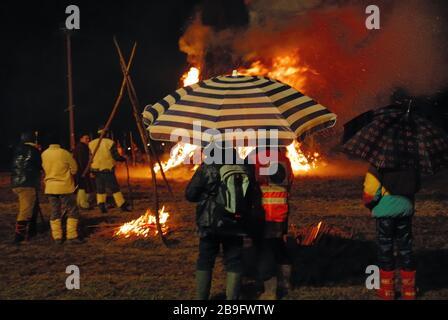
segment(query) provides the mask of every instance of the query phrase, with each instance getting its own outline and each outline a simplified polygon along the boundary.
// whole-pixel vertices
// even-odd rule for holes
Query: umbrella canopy
[[[367,161],[377,168],[386,169],[402,169],[415,168],[422,172],[433,173],[448,165],[448,136],[445,131],[424,117],[412,111],[410,105],[407,109],[397,104],[383,108],[370,111],[359,116],[344,125],[344,139],[343,151],[348,154],[356,156]]]
[[[206,145],[211,141],[243,140],[245,145],[258,145],[258,141],[248,141],[248,132],[259,134],[263,131],[278,130],[278,144],[287,146],[296,138],[303,140],[308,134],[333,126],[337,116],[312,99],[293,88],[281,82],[269,78],[253,76],[220,76],[179,89],[152,106],[147,106],[142,114],[147,125],[152,139],[170,141],[172,133],[183,138],[190,139],[190,143]],[[200,140],[193,138],[194,134],[200,136]],[[201,127],[196,127],[199,122]]]

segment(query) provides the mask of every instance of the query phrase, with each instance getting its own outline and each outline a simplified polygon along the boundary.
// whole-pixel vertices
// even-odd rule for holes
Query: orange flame
[[[117,230],[114,234],[114,236],[121,236],[125,238],[129,238],[132,236],[137,237],[141,237],[146,238],[153,234],[154,235],[158,234],[156,223],[156,218],[148,208],[146,213],[138,218],[122,225]],[[169,213],[165,211],[164,205],[160,211],[159,209],[159,217],[163,235],[164,233],[165,235],[168,231],[167,221],[169,217]]]
[[[249,69],[242,68],[238,69],[238,73],[242,75],[259,76],[266,76],[283,82],[299,90],[303,90],[306,83],[306,73],[311,72],[317,75],[317,72],[304,65],[301,65],[298,54],[294,52],[294,54],[276,56],[271,62],[269,67],[265,66],[265,64],[259,60],[252,63]]]
[[[199,82],[200,70],[200,69],[195,67],[191,67],[188,72],[187,72],[183,75],[181,79],[183,82],[183,87],[188,86],[196,83]]]
[[[300,147],[301,147],[299,142],[295,141],[287,147],[287,154],[286,154],[290,161],[294,173],[297,174],[301,172],[308,172],[313,169],[317,168],[320,155],[317,151],[307,157],[302,151]]]
[[[184,163],[185,160],[191,158],[198,147],[199,146],[186,143],[179,142],[171,149],[170,153],[170,157],[167,161],[161,162],[163,170],[165,172]],[[156,173],[160,171],[160,167],[157,163],[154,167],[154,170]]]

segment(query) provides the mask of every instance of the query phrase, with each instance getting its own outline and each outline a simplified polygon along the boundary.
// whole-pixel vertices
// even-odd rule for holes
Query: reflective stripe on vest
[[[282,222],[286,221],[288,210],[288,202],[287,204],[288,193],[286,188],[282,186],[274,185],[263,185],[260,186],[262,193],[262,204],[265,211],[265,220],[272,222]]]

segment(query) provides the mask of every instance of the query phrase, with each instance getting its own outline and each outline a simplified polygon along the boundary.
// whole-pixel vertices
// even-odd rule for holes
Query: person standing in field
[[[67,212],[66,233],[66,239],[67,243],[77,244],[82,242],[78,236],[78,232],[79,212],[74,194],[75,190],[74,176],[77,171],[77,164],[70,152],[62,148],[58,143],[58,139],[53,136],[50,139],[50,145],[42,154],[42,164],[45,174],[44,183],[45,181],[45,193],[48,197],[51,208],[50,224],[52,236],[55,242],[60,244],[63,242],[62,215],[62,207]]]
[[[90,195],[93,191],[93,183],[89,173],[84,178],[83,174],[88,164],[90,155],[89,146],[90,138],[88,134],[83,134],[80,138],[78,143],[73,151],[73,155],[76,161],[78,166],[78,170],[76,176],[76,183],[78,187],[77,192],[77,204],[79,208],[84,209],[90,209],[91,207],[89,199]]]
[[[19,214],[17,215],[14,243],[20,243],[27,240],[35,234],[36,230],[36,223],[39,207],[37,194],[40,186],[41,170],[42,170],[40,153],[34,139],[32,132],[25,132],[21,134],[21,143],[13,150],[11,182],[11,186],[14,193],[18,196],[19,204]]]
[[[89,148],[92,155],[99,144],[99,147],[93,158],[91,165],[91,172],[94,174],[95,178],[97,197],[97,204],[102,213],[107,213],[106,202],[107,195],[106,190],[107,188],[111,190],[116,206],[124,212],[128,212],[131,211],[128,203],[124,198],[115,175],[115,165],[117,161],[122,162],[126,161],[126,158],[122,156],[118,153],[116,145],[113,140],[106,137],[106,136],[100,141],[99,137],[89,143]],[[104,129],[99,129],[98,133],[100,136]]]
[[[193,176],[186,189],[185,194],[188,201],[198,203],[196,211],[196,222],[198,227],[199,241],[199,255],[197,260],[196,273],[197,299],[206,301],[209,297],[215,260],[222,245],[226,272],[226,300],[234,300],[239,298],[242,269],[242,260],[243,238],[245,234],[245,216],[250,210],[250,195],[253,182],[249,168],[245,165],[236,163],[237,155],[235,149],[228,149],[222,150],[224,158],[212,155],[218,147],[213,145],[208,147],[209,152],[214,158],[213,162],[202,163]],[[230,160],[225,158],[225,154],[229,155]]]
[[[412,220],[415,210],[415,195],[420,187],[420,176],[416,169],[398,170],[387,169],[378,170],[371,165],[365,177],[363,201],[365,205],[371,212],[376,221],[376,228],[378,251],[378,262],[380,269],[380,288],[378,292],[379,298],[385,300],[395,300],[395,270],[398,265],[400,269],[401,283],[401,297],[406,300],[412,300],[416,299],[415,279],[416,275],[413,252]],[[394,245],[396,243],[399,265],[395,264]]]
[[[254,217],[261,215],[262,221],[259,232],[255,232],[254,243],[258,258],[258,279],[260,283],[263,283],[264,291],[258,299],[265,300],[272,300],[287,295],[290,288],[291,266],[291,260],[288,254],[286,245],[288,229],[288,223],[289,207],[288,202],[290,189],[293,182],[293,173],[290,161],[286,155],[286,148],[258,148],[249,154],[247,161],[255,165],[255,178],[259,187],[259,192],[261,200],[258,206],[254,206],[255,210],[259,212],[253,214]],[[258,228],[255,224],[253,228]]]

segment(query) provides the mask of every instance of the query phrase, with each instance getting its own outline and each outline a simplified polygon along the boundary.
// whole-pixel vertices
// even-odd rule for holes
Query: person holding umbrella
[[[184,141],[203,146],[215,141],[230,142],[233,147],[236,140],[240,146],[249,146],[253,147],[266,146],[266,138],[276,141],[271,145],[286,147],[296,139],[302,140],[309,135],[333,126],[336,122],[337,116],[321,104],[292,87],[277,80],[261,76],[248,76],[240,75],[235,71],[230,75],[223,75],[204,80],[177,90],[156,103],[145,107],[143,114],[143,121],[148,127],[150,138],[154,140],[165,141],[173,141],[180,138]],[[218,181],[219,175],[210,165],[203,165],[197,170],[187,190],[187,199],[207,205],[203,198],[209,190],[207,181],[213,182],[213,178]],[[208,297],[208,281],[203,281],[203,294],[199,296]],[[210,273],[204,273],[202,279],[209,279]],[[216,243],[212,248],[212,252],[216,251]],[[200,214],[206,218],[208,214]],[[204,267],[199,271],[206,271]]]
[[[420,187],[420,174],[425,173],[433,174],[443,167],[448,166],[448,135],[440,128],[420,114],[417,107],[412,106],[412,99],[404,102],[396,101],[390,106],[366,112],[347,123],[344,127],[343,150],[348,154],[356,156],[369,162],[371,166],[366,175],[364,183],[364,203],[371,211],[372,215],[376,220],[378,255],[378,262],[380,269],[380,287],[377,293],[381,299],[390,300],[395,299],[395,273],[394,244],[397,244],[401,281],[401,299],[412,300],[416,298],[415,265],[412,249],[412,217],[415,211],[414,198]]]
[[[371,210],[373,216],[376,220],[376,229],[378,249],[378,261],[380,269],[380,288],[378,292],[379,297],[384,300],[393,300],[395,296],[394,278],[395,274],[394,241],[397,245],[397,251],[401,269],[400,273],[402,281],[402,299],[415,299],[415,269],[412,242],[412,219],[415,209],[415,194],[419,190],[420,182],[419,173],[414,169],[403,170],[385,169],[377,169],[371,165],[365,177],[363,199],[365,206]]]
[[[233,300],[238,299],[239,295],[242,267],[243,236],[245,235],[245,218],[251,209],[251,197],[254,181],[251,169],[246,165],[238,164],[238,156],[234,148],[221,149],[223,154],[222,160],[215,153],[219,147],[213,143],[204,151],[210,154],[218,160],[210,163],[202,163],[194,175],[186,188],[185,195],[188,201],[198,203],[196,213],[196,222],[198,227],[199,241],[199,253],[196,270],[197,298],[206,301],[209,297],[213,270],[216,258],[222,244],[224,255],[224,260],[227,274],[226,279],[226,300]],[[231,156],[226,160],[226,154]]]
[[[254,232],[254,243],[256,248],[258,259],[258,280],[264,285],[264,291],[259,298],[261,300],[271,300],[287,295],[290,287],[291,267],[291,260],[288,254],[286,244],[288,229],[288,223],[289,207],[288,202],[289,194],[294,178],[290,160],[286,155],[286,148],[282,147],[273,147],[269,148],[257,148],[249,154],[246,160],[247,162],[255,165],[255,178],[259,187],[256,198],[261,198],[260,204],[257,201],[254,207],[255,212],[251,215],[256,218],[253,228],[261,229]],[[267,170],[263,172],[262,168]]]

